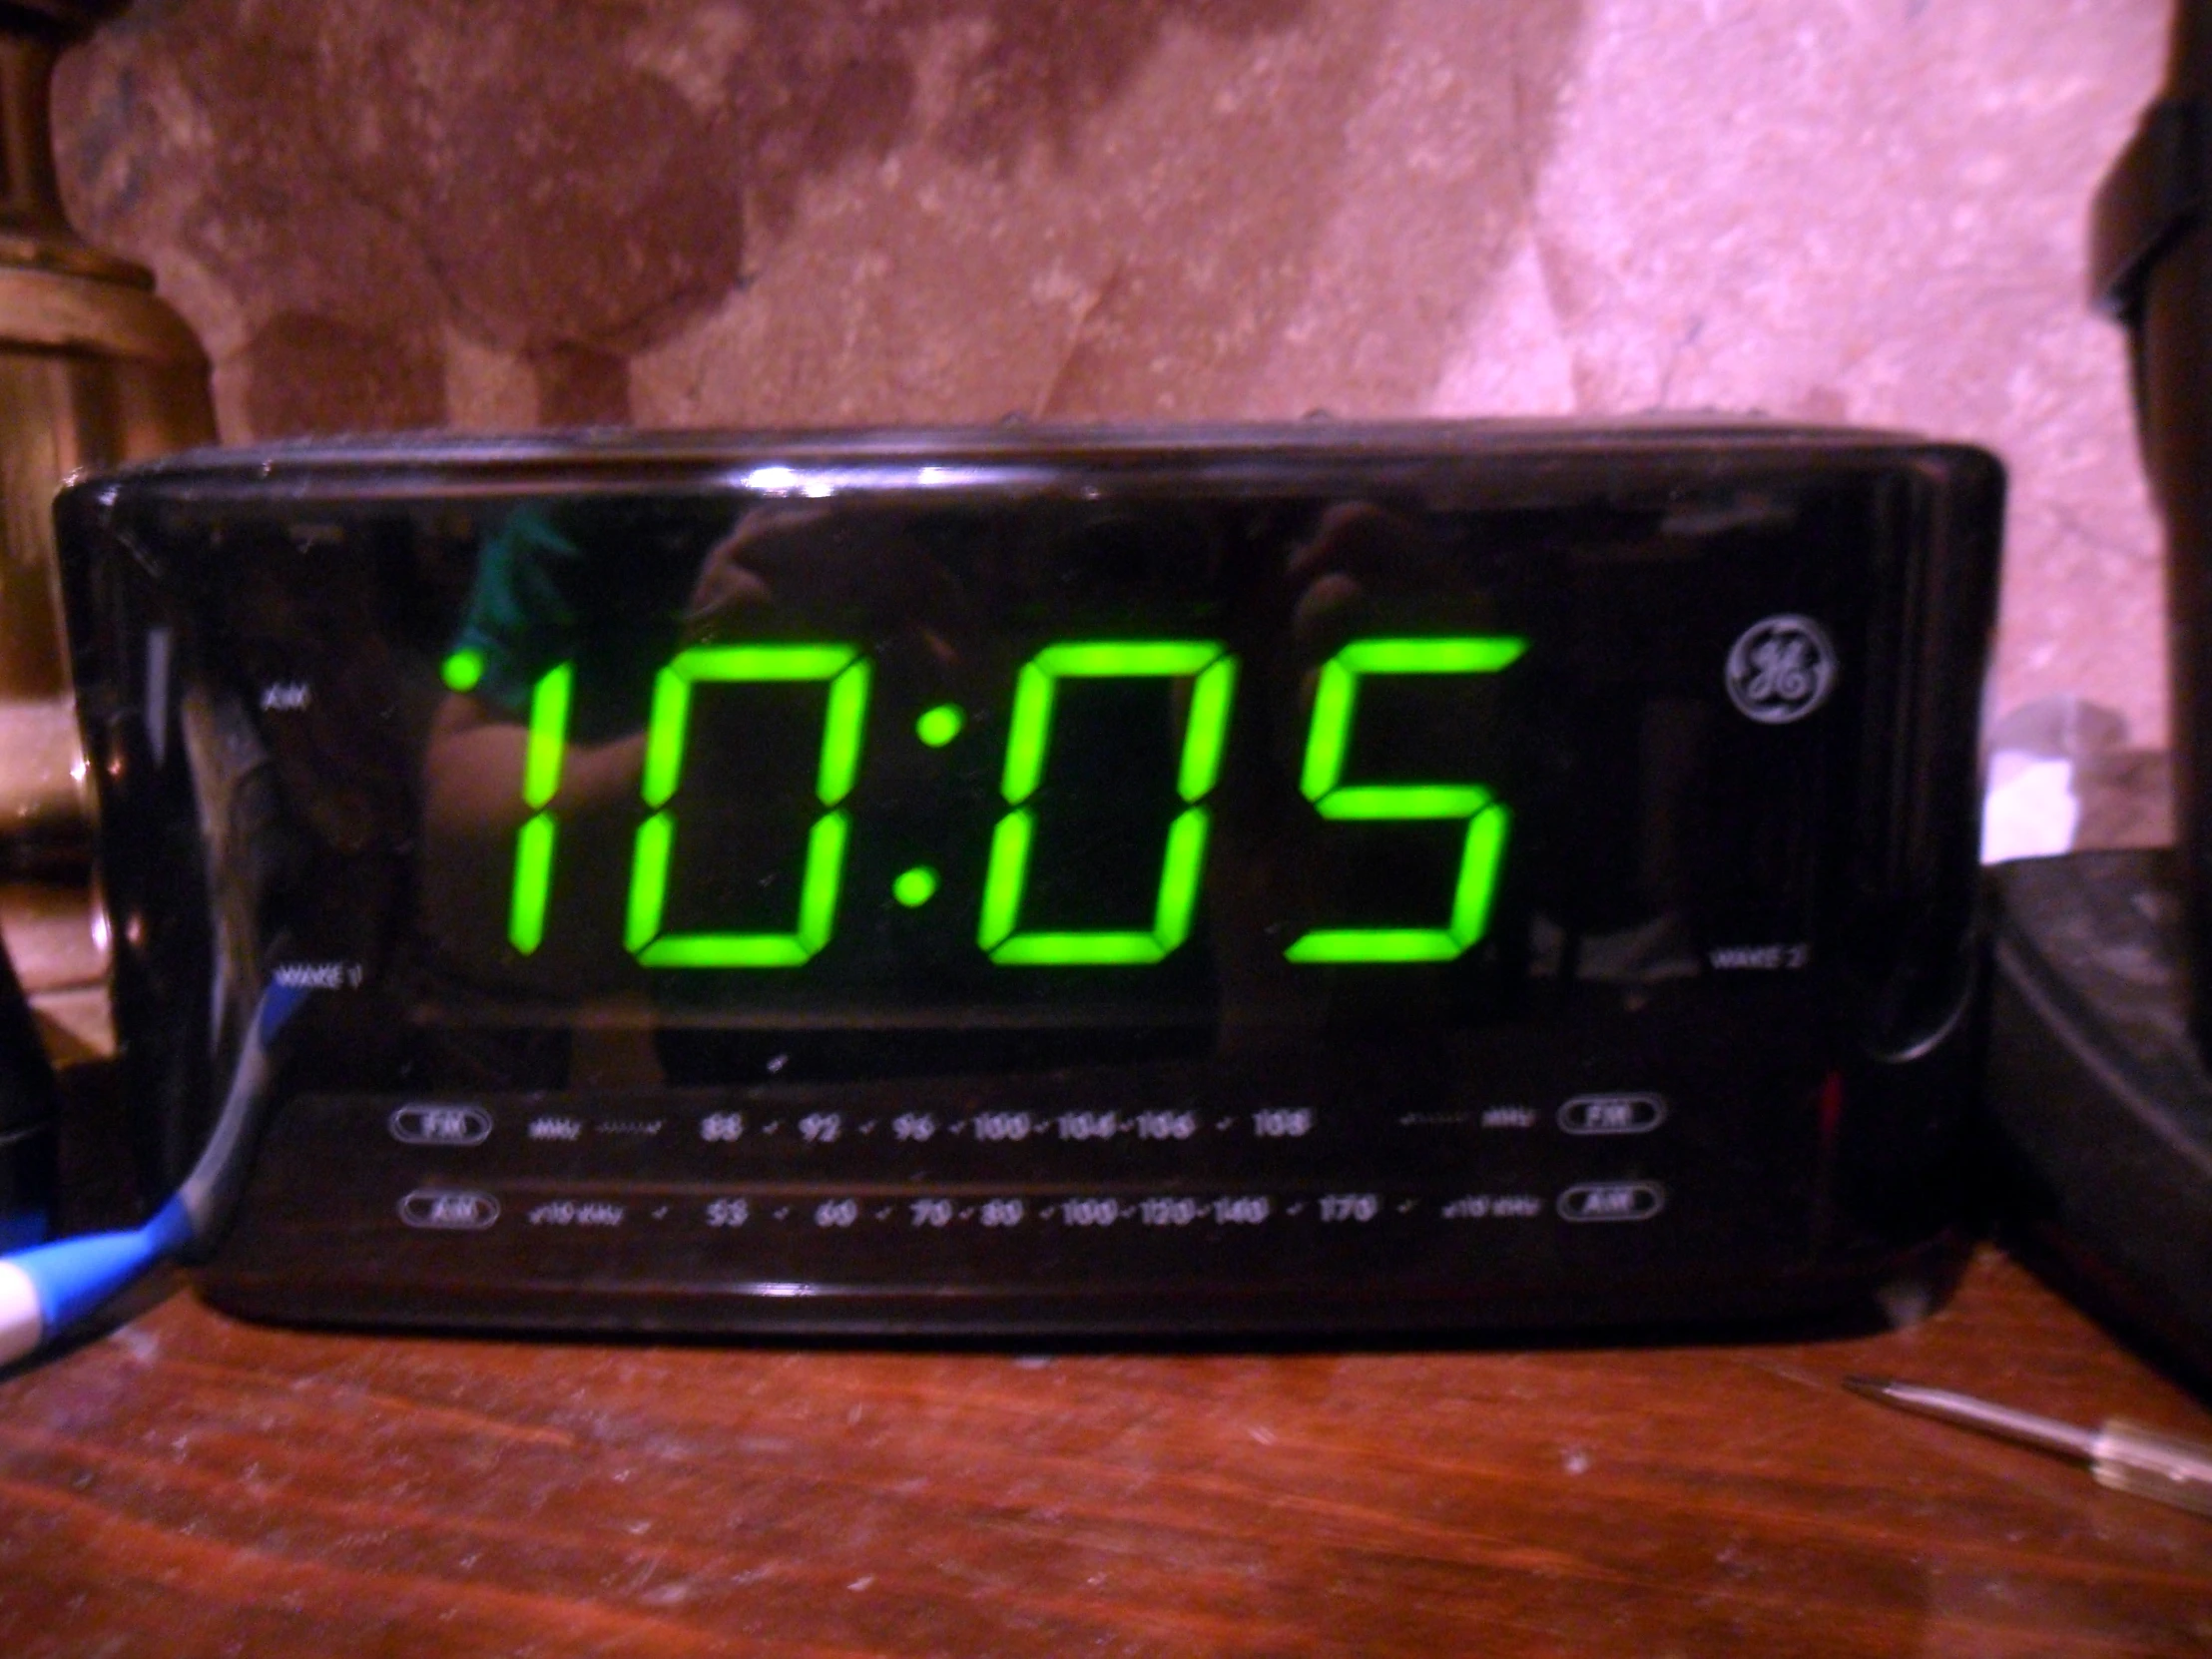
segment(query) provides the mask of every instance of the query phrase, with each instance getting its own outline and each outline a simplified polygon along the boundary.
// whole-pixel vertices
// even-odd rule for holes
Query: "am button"
[[[1556,1213],[1565,1221],[1579,1223],[1632,1222],[1652,1219],[1665,1207],[1666,1192],[1659,1183],[1650,1181],[1623,1181],[1578,1184],[1563,1191],[1555,1202]]]

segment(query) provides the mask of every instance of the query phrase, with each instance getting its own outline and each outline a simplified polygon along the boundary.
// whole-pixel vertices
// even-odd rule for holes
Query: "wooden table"
[[[1527,1353],[1080,1357],[629,1347],[361,1338],[260,1329],[226,1320],[181,1290],[112,1335],[0,1382],[0,1654],[62,1654],[1327,1653],[1708,1655],[2212,1653],[2212,1521],[2100,1490],[2076,1467],[1862,1402],[1836,1385],[1851,1371],[1950,1383],[2079,1421],[2117,1412],[2212,1436],[2212,1418],[1997,1253],[1984,1251],[1951,1306],[1919,1326],[1877,1338],[1812,1344]]]

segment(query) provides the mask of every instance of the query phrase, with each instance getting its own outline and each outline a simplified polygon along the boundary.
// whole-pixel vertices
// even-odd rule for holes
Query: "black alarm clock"
[[[203,1280],[221,1307],[279,1320],[483,1328],[936,1335],[1492,1330],[1833,1314],[1946,1257],[1975,1056],[1975,729],[1995,591],[2002,474],[1982,452],[1887,436],[1775,425],[1305,425],[393,440],[187,454],[76,483],[58,503],[78,699],[95,780],[119,1025],[147,1179],[164,1190],[198,1157],[220,1106],[239,1196]]]

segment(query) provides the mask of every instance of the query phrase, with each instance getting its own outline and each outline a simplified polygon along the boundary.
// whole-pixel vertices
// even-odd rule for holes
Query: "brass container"
[[[71,473],[214,440],[208,358],[187,323],[155,294],[148,270],[85,245],[62,210],[51,147],[48,83],[61,50],[121,7],[113,0],[0,0],[0,924],[50,1050],[64,1063],[109,1052],[104,940],[96,933],[91,891],[89,824],[61,619],[51,506],[56,487]]]

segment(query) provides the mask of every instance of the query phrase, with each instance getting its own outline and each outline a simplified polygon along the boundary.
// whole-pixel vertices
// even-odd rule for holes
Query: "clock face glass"
[[[1445,512],[1386,497],[950,502],[611,492],[203,520],[206,580],[222,591],[205,676],[234,700],[269,752],[291,843],[266,899],[298,959],[364,964],[428,1023],[498,1021],[651,1033],[668,1076],[709,1078],[891,1042],[906,1056],[1108,1057],[1208,1050],[1247,1031],[1485,1024],[1592,985],[1658,986],[1710,972],[1716,950],[1809,951],[1820,899],[1817,812],[1849,733],[1846,552],[1871,534],[1867,492],[1834,483],[1697,501]]]

